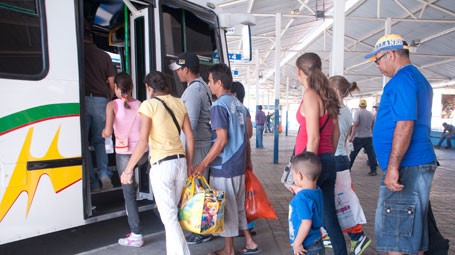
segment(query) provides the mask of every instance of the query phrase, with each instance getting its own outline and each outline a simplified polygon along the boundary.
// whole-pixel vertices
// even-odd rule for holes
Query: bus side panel
[[[46,1],[46,13],[49,71],[46,77],[40,81],[26,80],[12,80],[0,79],[0,90],[6,94],[0,108],[0,230],[0,244],[35,236],[85,224],[83,209],[83,191],[81,145],[78,54],[75,10],[74,1]]]

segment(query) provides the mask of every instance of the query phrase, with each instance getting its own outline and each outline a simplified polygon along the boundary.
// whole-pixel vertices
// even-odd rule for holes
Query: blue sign
[[[234,76],[238,76],[239,75],[239,71],[237,70],[232,70],[233,77]]]
[[[229,53],[228,56],[229,54],[229,60],[242,60],[242,55],[240,54]]]

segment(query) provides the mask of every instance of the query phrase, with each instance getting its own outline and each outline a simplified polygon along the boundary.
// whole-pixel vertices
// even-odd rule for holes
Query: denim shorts
[[[407,254],[418,254],[419,251],[426,251],[428,248],[428,226],[427,219],[429,195],[434,174],[437,166],[435,161],[431,163],[409,167],[400,167],[399,172],[399,182],[404,185],[404,189],[399,192],[391,192],[384,184],[384,179],[386,175],[384,174],[381,182],[375,220],[375,236],[377,247],[377,251],[390,252],[399,252]]]

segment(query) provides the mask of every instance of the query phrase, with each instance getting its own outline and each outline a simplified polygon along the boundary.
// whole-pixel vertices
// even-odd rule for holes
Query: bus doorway
[[[107,1],[85,0],[83,8],[83,22],[82,26],[84,34],[89,33],[96,47],[108,53],[111,58],[117,72],[126,72],[133,76],[130,61],[137,58],[131,56],[131,47],[129,42],[136,42],[135,38],[131,38],[131,36],[138,35],[144,36],[146,33],[144,25],[130,27],[129,19],[125,20],[125,14],[130,17],[130,12],[125,6],[122,1]],[[90,186],[90,163],[97,175],[98,171],[95,149],[91,140],[86,138],[91,136],[91,130],[87,130],[85,124],[88,120],[85,111],[86,104],[85,100],[87,93],[81,94],[81,122],[82,140],[83,148],[88,148],[85,154],[84,175],[84,208],[86,221],[93,222],[109,218],[120,216],[125,214],[125,210],[123,194],[115,158],[115,151],[111,148],[106,147],[111,182],[113,187],[105,188],[99,182],[101,189],[94,190]],[[140,211],[154,208],[153,197],[148,176],[149,166],[148,162],[145,164],[135,169],[135,180],[138,186],[137,200]],[[134,88],[133,97],[141,101],[145,100],[145,88],[137,79],[134,83]],[[84,71],[81,76],[81,91],[85,90],[86,77],[85,76],[87,66],[83,66]],[[142,68],[135,68],[134,71],[138,72],[134,76],[144,76],[145,70]],[[138,52],[133,46],[135,56],[140,56],[145,53]],[[142,8],[146,14],[150,6],[145,5]],[[115,143],[115,135],[112,135],[111,146]],[[146,19],[142,18],[140,20],[144,23]],[[145,50],[144,46],[141,50]],[[82,43],[84,49],[84,43]]]

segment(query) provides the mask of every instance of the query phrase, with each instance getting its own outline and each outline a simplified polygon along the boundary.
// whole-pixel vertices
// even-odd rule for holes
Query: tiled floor
[[[279,134],[279,164],[273,164],[273,148],[274,138],[273,134],[264,134],[264,149],[256,149],[253,142],[252,154],[254,165],[254,172],[258,177],[267,191],[270,199],[279,217],[279,220],[267,220],[259,219],[256,226],[257,234],[255,238],[263,251],[261,254],[268,255],[291,254],[288,236],[288,205],[291,195],[280,183],[282,171],[292,152],[295,139],[295,132],[289,135]],[[446,238],[455,244],[455,150],[438,149],[436,152],[441,165],[436,171],[431,196],[432,205],[440,230]],[[364,210],[368,222],[363,229],[373,242],[364,254],[368,255],[379,254],[375,249],[374,226],[374,220],[379,184],[382,174],[381,170],[377,176],[368,176],[369,169],[366,163],[367,156],[361,152],[358,156],[352,170],[352,177],[355,188]],[[115,244],[85,253],[89,254],[165,254],[165,237],[163,231],[146,237],[146,243],[144,247],[137,249],[125,248]],[[220,248],[224,245],[222,238],[217,238],[212,241],[190,247],[192,254],[201,255]],[[244,239],[239,237],[234,240],[236,249],[240,249],[244,244]],[[452,246],[449,254],[455,254],[455,246]],[[332,250],[327,250],[325,254],[332,254]],[[346,242],[349,243],[347,235]]]

